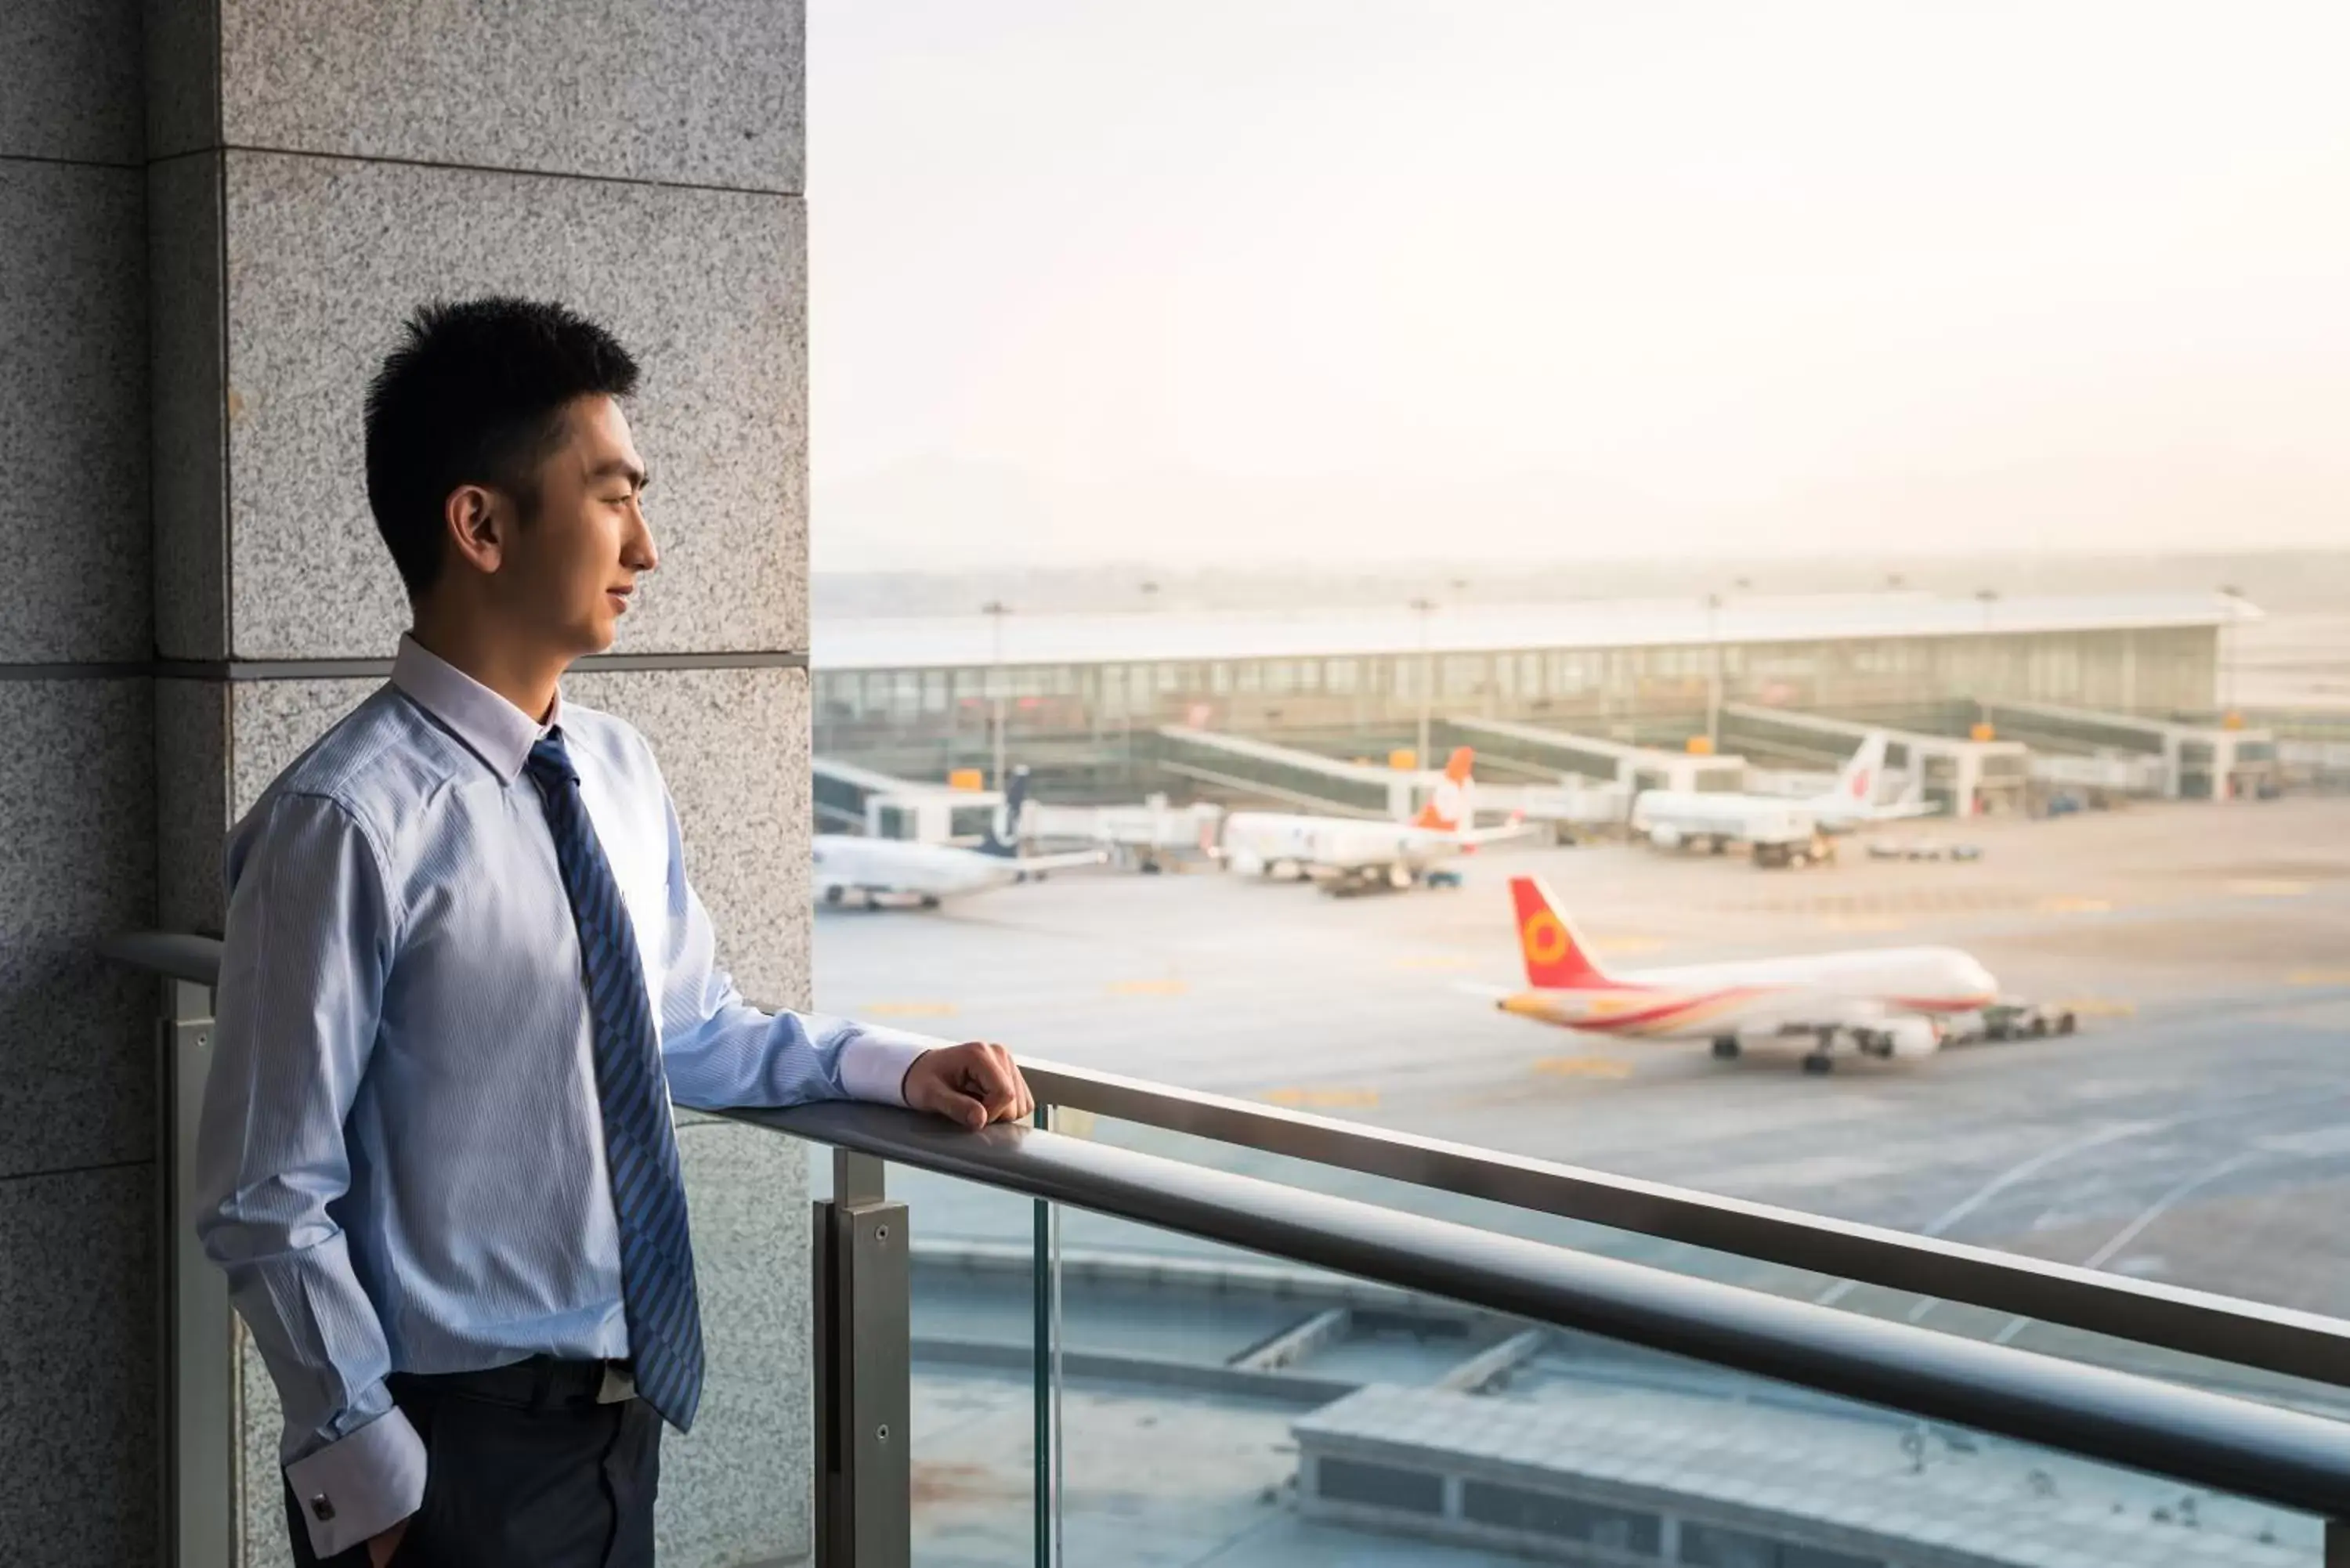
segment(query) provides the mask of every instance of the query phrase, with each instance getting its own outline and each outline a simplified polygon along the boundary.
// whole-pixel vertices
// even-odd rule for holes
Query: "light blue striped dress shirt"
[[[897,1103],[906,1067],[936,1039],[829,1018],[753,1009],[715,963],[712,925],[687,880],[676,813],[646,741],[620,720],[560,701],[545,725],[407,639],[390,680],[282,774],[229,838],[229,894],[214,1049],[198,1140],[198,1230],[276,1381],[286,1417],[282,1455],[321,1556],[352,1546],[411,1513],[421,1499],[426,1455],[385,1388],[387,1373],[477,1371],[536,1355],[621,1359],[629,1348],[577,940],[541,800],[521,770],[533,742],[558,722],[635,928],[674,1103],[707,1108],[858,1098]]]

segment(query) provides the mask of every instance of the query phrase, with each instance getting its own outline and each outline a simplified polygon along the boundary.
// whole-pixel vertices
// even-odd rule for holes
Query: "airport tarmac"
[[[820,911],[816,927],[816,1005],[954,1038],[994,1038],[1029,1054],[1753,1199],[2350,1314],[2350,1243],[2327,1222],[2350,1173],[2350,801],[2291,799],[2234,805],[2154,805],[2057,819],[1921,824],[1892,833],[1980,845],[1974,863],[1874,861],[1848,839],[1837,865],[1788,872],[1638,846],[1498,849],[1465,859],[1466,887],[1353,899],[1211,873],[1157,877],[1076,874],[973,897],[939,910]],[[1664,963],[1861,945],[1948,942],[1977,953],[2008,990],[2081,1008],[2083,1033],[1887,1063],[1846,1060],[1825,1079],[1798,1075],[1793,1054],[1719,1064],[1700,1044],[1614,1041],[1503,1015],[1467,988],[1520,983],[1506,878],[1542,874],[1609,964]],[[927,1235],[993,1235],[1002,1227],[933,1203]],[[1463,1212],[1436,1195],[1377,1184],[1431,1212]],[[1269,1168],[1241,1152],[1186,1147],[1238,1168]],[[1361,1182],[1293,1171],[1336,1191],[1366,1191]]]
[[[1029,1054],[2325,1312],[2350,1314],[2350,1245],[2332,1220],[2350,1186],[2350,802],[2296,799],[2228,806],[2155,805],[2057,820],[1909,825],[1894,835],[1979,844],[1979,862],[1874,861],[1848,839],[1838,865],[1794,872],[1627,846],[1493,850],[1464,861],[1465,888],[1351,899],[1218,875],[1074,875],[976,897],[937,911],[818,912],[817,1005],[955,1038],[994,1037]],[[1948,942],[1978,953],[2009,990],[2082,1009],[2077,1037],[1961,1048],[1911,1062],[1845,1061],[1826,1078],[1800,1075],[1794,1055],[1715,1062],[1702,1046],[1584,1037],[1500,1013],[1464,988],[1520,982],[1506,878],[1540,873],[1610,964],[1665,963],[1862,945]],[[1293,1410],[1079,1378],[1065,1392],[1070,1543],[1166,1563],[1492,1563],[1502,1558],[1315,1522],[1295,1507]],[[970,1565],[1026,1561],[1031,1497],[1026,1376],[923,1365],[915,1380],[920,1560]],[[1439,1193],[1097,1121],[1087,1136],[1817,1300],[1837,1283]],[[1968,1309],[1865,1288],[1835,1297],[1843,1307],[2272,1395],[2307,1391]],[[962,1184],[893,1170],[917,1247],[1029,1244],[1034,1206]],[[1061,1243],[1072,1254],[1161,1253],[1253,1266],[1258,1260],[1099,1217],[1065,1210]],[[1017,1345],[1019,1302],[1006,1298],[993,1327],[966,1287],[918,1270],[917,1317]],[[1199,1320],[1087,1325],[1080,1338],[1222,1361]],[[1405,1360],[1352,1371],[1376,1382],[1417,1376]]]

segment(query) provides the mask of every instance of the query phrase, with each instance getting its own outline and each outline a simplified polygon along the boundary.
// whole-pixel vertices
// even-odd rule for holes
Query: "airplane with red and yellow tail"
[[[1501,1011],[1582,1031],[1651,1040],[1708,1040],[1717,1058],[1735,1058],[1750,1044],[1782,1040],[1809,1045],[1803,1061],[1806,1072],[1827,1072],[1839,1048],[1881,1057],[1924,1055],[1939,1049],[1948,1020],[1978,1012],[1998,1000],[1997,983],[1980,961],[1946,946],[1846,950],[1815,954],[1614,971],[1605,968],[1539,878],[1519,876],[1510,883],[1529,989],[1499,996]]]

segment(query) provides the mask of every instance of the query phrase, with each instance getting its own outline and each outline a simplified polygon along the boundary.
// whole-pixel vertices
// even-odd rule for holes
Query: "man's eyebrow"
[[[623,459],[614,459],[598,465],[591,471],[589,477],[592,482],[616,476],[628,478],[636,491],[642,491],[649,486],[651,478],[649,471]]]

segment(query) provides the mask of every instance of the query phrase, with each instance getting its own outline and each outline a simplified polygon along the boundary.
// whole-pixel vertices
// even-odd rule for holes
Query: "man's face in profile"
[[[516,529],[498,571],[504,609],[574,658],[610,648],[640,575],[657,568],[659,556],[640,506],[647,473],[619,402],[608,396],[594,395],[575,400],[565,410],[565,437],[537,467],[536,513]]]

